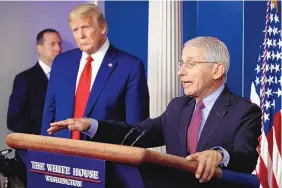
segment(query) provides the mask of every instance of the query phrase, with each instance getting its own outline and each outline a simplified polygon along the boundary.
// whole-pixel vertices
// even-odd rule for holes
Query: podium
[[[18,133],[12,133],[6,136],[6,142],[8,146],[17,150],[21,150],[21,156],[27,167],[27,188],[51,188],[75,187],[108,188],[171,188],[194,187],[259,187],[258,179],[253,175],[233,172],[217,168],[214,176],[210,182],[200,184],[194,176],[197,166],[197,161],[188,161],[184,158],[172,155],[157,152],[141,148],[86,141],[34,135]]]

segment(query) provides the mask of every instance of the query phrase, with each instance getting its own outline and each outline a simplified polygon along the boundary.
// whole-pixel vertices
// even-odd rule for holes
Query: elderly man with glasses
[[[187,158],[187,160],[196,160],[199,162],[195,177],[201,182],[206,182],[210,180],[218,166],[239,172],[250,173],[255,169],[258,156],[256,149],[258,145],[258,138],[261,133],[260,129],[261,121],[261,111],[259,107],[245,99],[230,92],[226,85],[227,73],[229,68],[230,60],[228,49],[224,43],[216,38],[210,37],[197,37],[186,42],[183,49],[181,60],[178,64],[179,68],[178,73],[180,77],[186,96],[176,97],[169,103],[165,111],[157,118],[150,118],[137,124],[132,125],[110,121],[102,121],[90,120],[86,118],[76,119],[69,119],[57,122],[51,124],[48,130],[49,134],[53,134],[58,131],[63,129],[78,130],[88,135],[90,140],[113,143],[121,143],[123,138],[116,135],[125,135],[134,127],[140,133],[146,131],[146,135],[139,144],[143,147],[150,147],[166,145],[167,153]]]

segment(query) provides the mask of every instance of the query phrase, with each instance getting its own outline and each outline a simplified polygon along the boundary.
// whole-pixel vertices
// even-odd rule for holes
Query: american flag
[[[256,77],[251,86],[251,96],[250,94],[251,101],[259,105],[262,111],[262,134],[259,140],[260,142],[258,147],[259,157],[256,169],[256,173],[260,180],[261,187],[266,188],[282,188],[282,180],[281,135],[281,113],[282,77],[281,73],[282,69],[281,62],[282,58],[281,47],[282,49],[281,32],[281,26],[280,19],[277,12],[278,8],[274,2],[268,0],[266,11],[266,19],[264,33],[264,39],[261,48],[261,53],[258,57],[258,62],[255,69],[256,73]]]

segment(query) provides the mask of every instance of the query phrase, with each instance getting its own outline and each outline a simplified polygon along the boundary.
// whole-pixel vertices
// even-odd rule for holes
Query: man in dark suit
[[[156,118],[147,120],[133,125],[111,121],[97,121],[84,118],[78,119],[69,119],[51,124],[51,126],[48,131],[50,135],[62,129],[78,130],[88,135],[90,140],[105,142],[116,143],[120,143],[129,130],[133,128],[140,133],[147,132],[142,141],[141,147],[157,146],[165,144],[168,153],[187,158],[187,160],[198,160],[198,167],[195,176],[202,182],[206,182],[210,180],[215,171],[216,167],[220,166],[238,172],[250,173],[254,170],[258,156],[256,149],[260,133],[261,115],[261,110],[257,105],[250,102],[241,97],[231,93],[225,84],[229,67],[229,53],[227,48],[223,42],[213,37],[197,37],[185,43],[182,53],[178,74],[180,76],[186,96],[178,97],[174,98],[168,105],[163,114]]]
[[[16,132],[26,133],[33,134],[40,134],[42,121],[44,103],[48,82],[48,80],[53,60],[61,51],[61,39],[60,35],[56,30],[52,29],[46,29],[40,32],[39,32],[36,38],[37,42],[38,62],[31,68],[22,72],[16,76],[14,80],[12,93],[9,100],[9,104],[7,116],[7,126],[9,130]]]
[[[124,121],[128,123],[136,123],[146,119],[149,115],[149,97],[147,83],[144,70],[144,66],[141,60],[112,46],[107,37],[107,23],[100,9],[95,4],[85,4],[75,7],[69,15],[69,23],[71,30],[79,48],[65,52],[57,56],[54,61],[48,86],[42,126],[42,135],[48,135],[47,130],[52,122],[74,117],[74,118],[89,117],[100,120],[109,120]],[[75,139],[81,139],[79,132],[62,131],[54,136]]]
[[[38,33],[36,40],[37,44],[38,62],[31,68],[22,72],[15,77],[13,87],[12,93],[9,100],[9,104],[7,116],[7,126],[9,130],[16,132],[40,135],[45,97],[53,59],[61,52],[61,38],[59,33],[53,29],[45,29]],[[7,166],[11,169],[17,169],[12,171],[10,184],[13,186],[26,187],[26,167],[22,159],[26,157],[17,151],[15,154],[16,157],[14,166]]]

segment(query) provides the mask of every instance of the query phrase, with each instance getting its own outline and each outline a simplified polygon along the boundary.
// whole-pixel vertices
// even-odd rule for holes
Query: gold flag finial
[[[274,5],[276,9],[277,14],[278,12],[278,1],[276,0],[271,0]]]

